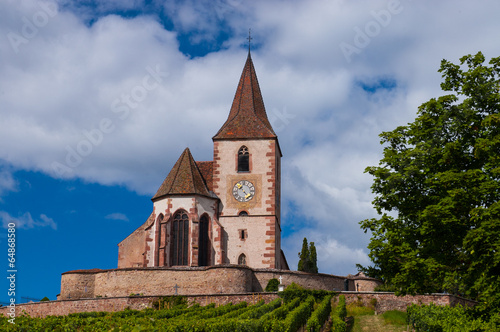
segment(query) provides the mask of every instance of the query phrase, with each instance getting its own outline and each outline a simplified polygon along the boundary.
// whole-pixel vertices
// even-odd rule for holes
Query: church
[[[279,279],[284,287],[293,283],[313,289],[371,291],[381,282],[361,275],[338,276],[318,273],[291,271],[281,247],[281,151],[277,136],[267,116],[252,59],[249,51],[227,119],[213,137],[213,161],[195,161],[188,147],[184,150],[152,198],[153,210],[145,222],[118,244],[118,269],[103,269],[78,270],[62,273],[59,300],[69,300],[105,297],[127,297],[131,294],[140,294],[145,296],[184,295],[239,294],[263,292],[270,279]]]
[[[153,197],[153,211],[147,220],[119,244],[118,268],[137,267],[213,266],[224,264],[244,265],[255,268],[289,269],[281,245],[280,198],[281,152],[278,139],[268,119],[251,56],[249,52],[227,120],[213,137],[213,161],[195,161],[188,148],[184,150]]]

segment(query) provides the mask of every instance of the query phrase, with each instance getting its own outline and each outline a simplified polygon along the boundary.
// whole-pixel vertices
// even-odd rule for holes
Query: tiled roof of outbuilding
[[[275,138],[277,137],[273,130],[266,113],[263,100],[255,71],[251,57],[249,52],[247,60],[242,73],[228,118],[213,139],[234,139],[257,138]]]
[[[154,202],[154,200],[167,195],[186,194],[196,194],[211,197],[206,183],[201,172],[193,158],[188,148],[186,148],[179,158],[170,172],[165,179],[155,195],[152,199]]]

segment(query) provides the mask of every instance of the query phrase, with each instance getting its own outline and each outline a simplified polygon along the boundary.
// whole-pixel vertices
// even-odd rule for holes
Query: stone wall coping
[[[131,267],[125,268],[103,269],[75,270],[64,272],[63,271],[62,275],[69,274],[92,274],[112,272],[129,271],[204,271],[212,269],[224,268],[243,269],[254,270],[249,267],[240,265],[235,265],[229,264],[227,265],[222,265],[199,267],[191,267],[187,266],[177,267]]]

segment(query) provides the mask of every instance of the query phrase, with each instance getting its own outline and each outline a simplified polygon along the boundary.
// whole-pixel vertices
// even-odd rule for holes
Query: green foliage
[[[302,271],[312,273],[318,273],[317,260],[317,254],[314,242],[311,242],[308,246],[307,238],[303,238],[303,244],[301,252],[299,254],[298,271]]]
[[[443,306],[437,306],[433,304],[420,306],[414,304],[407,308],[407,321],[416,331],[447,332],[459,331],[464,332],[473,332],[487,331],[489,332],[500,331],[500,321],[492,319],[489,321],[484,320],[480,317],[478,318],[474,317],[472,309],[465,308],[459,305],[455,307]]]
[[[390,284],[384,283],[375,287],[374,291],[379,292],[397,292],[398,289],[394,286]]]
[[[339,317],[333,317],[332,320],[332,331],[339,332],[346,332],[347,330],[347,325],[345,321],[340,319]]]
[[[444,78],[441,88],[450,93],[420,105],[416,119],[412,123],[381,134],[381,143],[385,145],[384,154],[379,166],[366,167],[366,172],[374,176],[372,191],[376,196],[373,203],[381,217],[361,221],[360,225],[365,232],[370,231],[372,235],[368,248],[374,267],[362,268],[369,276],[381,278],[399,294],[431,293],[445,291],[478,300],[483,310],[500,312],[500,57],[494,58],[486,66],[484,55],[479,53],[462,57],[459,65],[443,60],[439,71]]]
[[[340,294],[338,302],[334,309],[333,310],[332,316],[334,316],[338,317],[342,320],[346,320],[345,319],[347,316],[347,312],[345,296]]]
[[[314,242],[311,242],[310,245],[309,250],[310,256],[310,260],[309,265],[310,263],[310,268],[309,272],[314,273],[318,273],[317,259],[317,255],[316,248]]]
[[[407,313],[402,311],[396,310],[390,310],[392,311],[387,311],[382,314],[383,317],[386,324],[398,325],[402,325],[402,326],[406,325],[407,321]]]
[[[331,303],[333,295],[329,295],[324,297],[324,298],[308,320],[307,323],[307,330],[310,332],[318,332],[324,324],[328,318],[330,314],[331,310]]]
[[[326,295],[318,304],[313,294],[305,298],[297,297],[284,304],[279,298],[265,304],[263,300],[252,306],[244,302],[219,306],[212,304],[205,306],[196,305],[189,307],[178,306],[171,309],[156,309],[134,310],[128,309],[118,312],[90,312],[76,313],[65,316],[49,316],[45,318],[33,318],[26,315],[20,315],[16,317],[15,325],[8,322],[8,317],[0,317],[0,331],[81,331],[118,331],[122,332],[155,331],[176,332],[180,331],[201,332],[231,332],[235,331],[250,332],[295,332],[306,325],[308,331],[318,331],[331,311],[332,321],[332,331],[346,331],[345,319],[347,314],[345,297],[341,294],[335,308],[330,309],[333,294]],[[470,309],[429,306],[420,307],[413,305],[408,310],[408,321],[419,331],[500,331],[500,319],[497,315],[486,318],[477,316],[478,312]]]
[[[283,292],[277,293],[283,298],[285,303],[287,303],[294,299],[298,297],[304,300],[309,296],[313,296],[316,300],[320,300],[324,297],[328,295],[334,295],[337,293],[323,290],[317,290],[305,289],[299,285],[292,282],[292,284],[287,287]]]
[[[266,314],[266,315],[262,316],[262,319],[265,320],[269,319],[272,320],[283,320],[289,312],[298,306],[301,302],[301,298],[297,297],[292,300],[288,303],[284,305],[281,306],[275,310]]]
[[[279,281],[278,279],[274,278],[271,278],[266,286],[265,291],[268,292],[274,292],[278,291]]]
[[[347,317],[346,303],[345,296],[340,294],[339,299],[337,304],[332,310],[331,316],[332,318],[332,331],[339,332],[345,332],[347,329],[347,325],[345,321],[346,316]]]
[[[49,301],[51,300],[47,297],[45,297],[41,299],[40,302]]]
[[[186,297],[182,296],[166,296],[154,301],[153,302],[152,304],[154,309],[163,309],[167,308],[168,309],[182,307],[187,307],[188,303]]]
[[[286,327],[286,331],[293,332],[298,331],[299,328],[306,324],[307,321],[311,314],[315,301],[314,297],[311,295],[303,302],[296,308],[287,315],[284,321],[284,326]]]
[[[269,303],[258,307],[256,307],[252,310],[250,310],[239,316],[237,316],[241,319],[253,319],[258,318],[272,311],[281,306],[283,300],[279,299],[275,299]]]
[[[309,267],[310,254],[307,240],[304,236],[302,249],[299,254],[298,271],[307,271]]]

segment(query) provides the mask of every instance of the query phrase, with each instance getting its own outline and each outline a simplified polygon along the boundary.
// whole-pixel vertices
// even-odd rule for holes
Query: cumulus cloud
[[[41,227],[50,227],[55,230],[57,229],[57,225],[52,218],[49,217],[42,213],[37,220],[32,218],[31,213],[27,212],[23,214],[18,217],[15,217],[4,211],[0,211],[0,219],[2,223],[3,228],[8,228],[9,223],[14,223],[18,229],[31,229]]]
[[[0,201],[2,196],[9,192],[16,191],[18,190],[18,183],[15,179],[10,171],[3,169],[4,170],[0,170]]]
[[[247,52],[243,46],[250,26],[254,40],[252,55],[269,117],[278,133],[283,154],[283,226],[291,232],[308,228],[328,252],[351,252],[342,256],[365,262],[368,237],[359,230],[358,221],[372,216],[370,187],[372,179],[362,172],[366,166],[377,165],[382,155],[378,134],[413,120],[419,104],[440,94],[438,66],[443,58],[456,62],[461,56],[482,50],[487,58],[500,55],[498,43],[490,42],[498,38],[500,1],[486,0],[479,4],[468,1],[397,1],[375,0],[347,1],[335,0],[242,2],[238,0],[186,1],[95,1],[89,6],[86,1],[25,1],[0,2],[0,106],[0,159],[14,168],[43,172],[57,178],[77,178],[106,185],[119,184],[142,194],[153,194],[185,147],[189,146],[196,160],[212,160],[212,137],[226,119]],[[222,35],[226,36],[222,44],[203,57],[189,57],[180,50],[180,40],[188,35],[192,44],[211,44]],[[17,188],[8,173],[0,175],[0,193]],[[289,236],[282,240],[287,252],[294,257],[298,239]],[[348,269],[341,258],[332,258],[343,272]],[[119,13],[136,11],[140,14],[125,17]],[[342,46],[352,46],[350,55]],[[168,25],[160,20],[167,16]],[[328,239],[317,234],[328,234]]]

